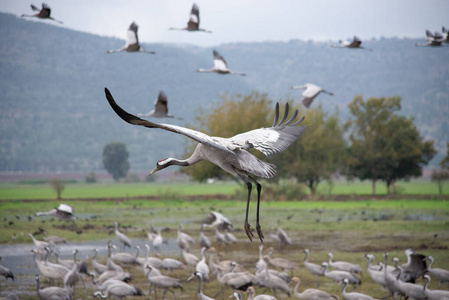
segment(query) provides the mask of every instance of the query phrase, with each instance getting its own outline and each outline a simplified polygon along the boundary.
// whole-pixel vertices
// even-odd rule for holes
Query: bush
[[[88,183],[96,183],[97,181],[96,174],[93,172],[91,172],[87,174],[85,178],[85,182]]]

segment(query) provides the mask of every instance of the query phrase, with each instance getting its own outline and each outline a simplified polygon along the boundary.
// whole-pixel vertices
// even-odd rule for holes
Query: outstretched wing
[[[215,50],[213,50],[214,62],[214,67],[219,70],[226,70],[228,69],[227,64],[224,58]]]
[[[301,123],[304,119],[304,116],[298,121],[294,122],[298,114],[297,109],[291,118],[286,122],[289,112],[289,106],[287,102],[282,120],[278,122],[279,118],[279,102],[276,105],[276,110],[275,119],[272,127],[268,128],[262,128],[246,132],[246,133],[239,134],[229,139],[231,143],[238,145],[244,149],[254,148],[260,151],[267,156],[271,156],[284,151],[301,135],[305,132],[305,126],[295,126]]]
[[[199,8],[197,4],[195,3],[194,3],[190,14],[189,19],[187,26],[189,30],[198,30],[199,26],[200,19],[199,18]]]
[[[141,119],[127,112],[117,105],[109,90],[105,88],[106,97],[113,110],[125,121],[131,124],[136,125],[142,126],[150,128],[157,128],[165,130],[184,135],[198,142],[215,148],[219,150],[234,154],[232,150],[226,147],[225,140],[220,138],[215,137],[211,137],[201,132],[186,128],[174,125],[166,124],[160,124]]]
[[[138,37],[137,33],[138,29],[138,25],[134,22],[133,22],[128,29],[127,34],[127,45],[131,45],[138,44]]]
[[[164,115],[168,113],[168,103],[166,94],[162,91],[160,91],[160,92],[157,99],[155,103],[155,110],[156,114],[159,113],[164,114]]]

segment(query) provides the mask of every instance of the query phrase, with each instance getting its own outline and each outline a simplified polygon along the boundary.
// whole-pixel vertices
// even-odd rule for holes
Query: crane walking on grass
[[[118,106],[109,90],[105,88],[106,97],[113,110],[125,121],[131,124],[152,128],[158,128],[187,136],[199,143],[191,156],[184,160],[169,158],[159,160],[150,175],[171,165],[190,166],[202,160],[210,161],[229,173],[240,178],[247,186],[248,194],[244,227],[248,238],[252,241],[253,234],[248,219],[249,206],[252,187],[252,183],[256,183],[257,195],[256,228],[259,238],[263,243],[264,236],[259,223],[259,210],[261,186],[250,174],[265,178],[270,178],[276,175],[275,165],[260,160],[246,150],[255,148],[267,156],[271,156],[284,151],[305,131],[305,126],[298,126],[305,118],[296,121],[297,109],[288,121],[289,107],[286,103],[284,114],[279,122],[279,103],[276,104],[275,119],[272,127],[257,129],[236,135],[230,138],[212,137],[198,131],[174,125],[154,123],[137,117],[130,114]]]

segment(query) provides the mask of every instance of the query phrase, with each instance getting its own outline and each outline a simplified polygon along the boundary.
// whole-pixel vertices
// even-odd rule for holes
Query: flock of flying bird
[[[251,241],[254,235],[247,219],[252,188],[252,184],[256,184],[257,194],[256,229],[259,239],[263,242],[264,237],[259,220],[259,210],[261,186],[252,175],[269,179],[276,175],[275,166],[259,159],[247,151],[253,147],[267,156],[271,156],[284,151],[304,133],[306,127],[298,126],[305,118],[297,120],[298,110],[289,118],[289,105],[285,104],[284,115],[280,115],[279,104],[276,104],[275,119],[271,127],[252,130],[230,138],[212,137],[200,132],[179,126],[152,122],[139,117],[173,118],[168,113],[167,96],[161,91],[154,105],[154,109],[147,114],[132,115],[121,108],[115,101],[110,91],[105,87],[106,97],[110,105],[120,118],[131,124],[152,128],[158,128],[186,136],[196,141],[198,145],[191,157],[184,160],[169,158],[159,160],[150,175],[171,165],[190,166],[202,160],[207,160],[217,165],[225,171],[241,179],[247,186],[248,194],[244,228],[247,236]],[[275,299],[270,296],[256,298],[253,286],[261,285],[274,291],[282,291],[290,296],[289,275],[284,271],[297,269],[296,263],[272,257],[273,249],[266,255],[262,255],[262,244],[255,274],[239,270],[239,265],[234,262],[215,264],[213,260],[214,247],[202,241],[201,259],[188,252],[194,240],[184,233],[180,224],[177,241],[186,264],[196,270],[190,279],[197,278],[199,299],[213,299],[202,294],[202,281],[210,280],[209,271],[224,286],[247,290],[248,299]],[[127,275],[122,268],[114,263],[114,259],[126,265],[134,264],[141,265],[151,285],[172,292],[170,288],[182,288],[181,280],[162,275],[159,269],[163,264],[149,258],[149,245],[146,258],[139,258],[139,247],[135,256],[125,252],[112,255],[113,244],[108,244],[108,262],[100,274],[95,266],[100,266],[93,258],[92,263],[98,277],[95,281],[100,290],[93,295],[104,298],[113,294],[121,300],[119,292],[126,293],[121,296],[143,294],[141,290],[124,282]],[[50,279],[64,279],[64,288],[39,289],[39,277],[36,278],[38,295],[42,299],[71,299],[74,286],[80,277],[80,271],[92,276],[96,273],[88,273],[86,265],[82,266],[76,260],[77,250],[73,254],[73,259],[65,263],[57,261],[66,268],[54,276],[47,272],[50,267],[62,269],[49,261],[52,250],[49,244],[42,245],[30,234],[37,248],[35,261],[42,275]],[[308,262],[309,251],[306,249],[304,265],[313,275],[329,277],[342,284],[341,296],[345,299],[373,299],[372,297],[346,292],[346,285],[360,283],[360,279],[353,273],[361,272],[360,266],[342,270],[332,259],[331,252],[329,261],[319,265],[314,265]],[[413,289],[416,285],[401,287],[403,275],[408,273],[411,262],[411,255],[406,251],[410,264],[397,267],[392,271],[387,266],[387,254],[384,266],[372,266],[372,256],[367,256],[368,261],[367,270],[371,277],[394,295],[404,294]],[[121,49],[110,50],[106,53],[127,52],[141,52],[155,54],[155,52],[146,50],[140,45],[137,32],[139,27],[133,22],[128,29],[126,43]],[[301,299],[339,299],[334,295],[329,295],[321,290],[309,289],[300,294],[297,289],[301,281],[295,277],[290,282],[294,287],[294,294]],[[292,86],[291,89],[304,89],[302,103],[308,108],[319,93],[333,94],[316,85],[308,83],[302,86]],[[217,51],[213,50],[214,66],[210,69],[198,69],[197,72],[211,72],[222,74],[247,75],[229,69],[225,60]],[[187,27],[172,30],[178,30],[211,32],[199,27],[200,22],[198,5],[193,4]],[[433,34],[427,30],[427,44],[418,46],[440,46],[444,43],[449,43],[449,31],[443,27],[446,37],[439,33]],[[36,14],[21,16],[48,19],[61,23],[51,17],[50,7],[43,3],[41,9],[31,5]],[[63,205],[41,215],[54,214],[62,218],[73,219],[73,208]],[[228,228],[224,228],[222,234],[217,227],[216,232],[217,242],[224,245],[237,241]],[[363,49],[361,40],[355,36],[353,41],[342,42],[331,47]],[[277,233],[271,235],[284,246],[292,242],[279,226]],[[426,289],[427,284],[419,287],[424,298],[413,295],[412,299],[447,299],[429,296],[434,292]],[[131,246],[131,242],[119,231],[117,222],[114,228],[118,239],[126,246]],[[155,235],[149,234],[155,248],[159,249],[162,239],[159,229]],[[104,273],[117,275],[118,280],[101,280]],[[205,225],[201,227],[200,238],[205,239],[203,227],[223,225],[221,221],[215,225]],[[67,297],[51,298],[51,289]],[[250,281],[243,285],[236,279],[237,274]],[[268,269],[269,264],[278,267],[285,272]],[[173,265],[185,267],[185,264],[172,260]],[[209,265],[206,264],[206,250],[210,253]],[[237,291],[232,295],[237,299],[241,299],[241,294]],[[209,272],[203,272],[200,266],[206,266]],[[429,275],[419,274],[429,282]],[[216,220],[222,220],[223,216],[215,216]],[[329,266],[339,271],[328,271]],[[379,282],[374,279],[374,273],[379,277]],[[425,270],[432,274],[430,266]],[[46,251],[46,256],[37,250]],[[106,282],[110,282],[107,287],[102,285]]]
[[[87,289],[85,278],[92,277],[89,288],[94,290],[93,297],[123,299],[129,296],[145,296],[144,290],[149,287],[148,295],[157,298],[157,291],[162,289],[162,299],[168,291],[176,299],[176,288],[185,296],[184,286],[196,281],[196,295],[199,300],[209,300],[232,293],[229,298],[242,299],[245,294],[249,300],[272,300],[294,295],[298,299],[321,300],[333,300],[341,298],[347,300],[374,300],[372,296],[353,291],[362,281],[363,268],[352,262],[334,260],[334,255],[330,252],[326,261],[317,264],[310,261],[311,252],[305,248],[303,262],[287,259],[280,254],[274,255],[276,249],[269,247],[265,252],[263,243],[259,247],[258,259],[249,259],[255,263],[224,260],[222,253],[218,253],[215,247],[220,247],[226,252],[234,244],[240,242],[229,232],[233,228],[230,220],[219,212],[212,211],[201,225],[198,240],[183,231],[181,223],[178,227],[176,242],[181,252],[181,259],[166,256],[161,249],[164,239],[159,228],[152,228],[148,235],[149,242],[145,243],[145,255],[140,257],[140,245],[133,246],[132,241],[120,230],[117,221],[114,225],[116,241],[125,248],[136,249],[136,253],[118,252],[117,247],[110,240],[107,244],[107,257],[99,260],[98,249],[92,249],[89,261],[77,260],[78,250],[73,249],[71,259],[60,259],[59,252],[66,240],[55,237],[42,242],[29,233],[35,247],[31,251],[40,274],[36,275],[36,292],[41,300],[73,299],[76,294],[75,288],[81,284]],[[440,289],[444,285],[449,285],[449,270],[433,268],[434,258],[415,253],[412,249],[406,249],[405,253],[407,262],[399,265],[399,258],[393,258],[394,265],[389,265],[388,253],[384,253],[384,261],[374,265],[374,255],[366,253],[366,271],[372,281],[379,285],[386,297],[431,300],[449,300],[449,291]],[[274,245],[279,244],[281,254],[282,248],[294,244],[278,221],[278,228],[269,234]],[[300,288],[301,282],[296,274],[300,272],[307,272],[316,277],[316,288]],[[328,278],[327,283],[332,281],[341,286],[340,295],[330,294],[320,288],[320,277]],[[130,270],[136,268],[142,270],[142,274],[148,283],[145,288],[129,283],[133,280]],[[13,272],[0,264],[0,275],[15,280]],[[204,232],[203,228],[215,228],[215,241]],[[427,288],[431,278],[439,282],[438,289]],[[207,288],[207,284],[215,280],[219,283],[219,290]],[[190,251],[192,246],[201,248],[200,258]],[[41,289],[40,278],[48,280],[51,286]],[[259,292],[271,290],[274,296]],[[347,291],[347,285],[352,285],[352,292]],[[424,286],[415,282],[419,280],[424,281]],[[62,287],[55,285],[54,282],[62,282]],[[149,255],[152,247],[155,251]],[[180,270],[174,275],[173,270]]]

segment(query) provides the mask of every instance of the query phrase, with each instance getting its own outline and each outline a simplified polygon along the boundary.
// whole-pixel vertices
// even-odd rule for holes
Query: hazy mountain
[[[196,108],[220,101],[220,95],[249,93],[253,90],[267,93],[276,101],[290,96],[297,100],[296,106],[300,106],[301,92],[289,90],[289,86],[311,82],[335,93],[334,97],[320,95],[315,102],[333,111],[337,105],[343,119],[348,115],[347,106],[357,94],[366,98],[398,95],[403,98],[403,113],[414,117],[423,135],[434,140],[442,152],[449,137],[449,48],[418,48],[413,45],[419,40],[405,39],[386,39],[365,41],[364,45],[374,51],[340,49],[330,48],[329,44],[300,41],[226,44],[215,47],[226,59],[231,69],[247,73],[247,77],[196,73],[197,68],[208,68],[212,66],[212,49],[173,44],[144,44],[146,49],[156,51],[156,55],[137,53],[105,54],[106,50],[121,47],[125,41],[74,31],[42,22],[32,22],[7,14],[0,13],[0,123],[0,171],[16,171],[97,170],[102,168],[101,155],[104,145],[113,141],[122,141],[127,145],[133,170],[150,170],[159,158],[183,155],[185,138],[171,133],[141,128],[124,123],[110,108],[104,96],[104,87],[108,87],[120,105],[132,113],[148,112],[161,89],[168,95],[170,113],[183,118],[183,121],[167,119],[162,122],[183,125],[193,121]]]

